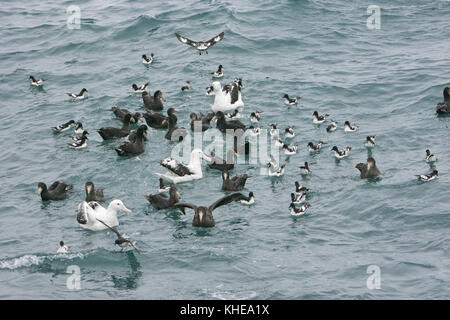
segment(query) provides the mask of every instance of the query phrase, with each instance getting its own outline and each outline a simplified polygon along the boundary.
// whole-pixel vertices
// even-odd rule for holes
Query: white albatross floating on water
[[[132,211],[125,207],[122,201],[117,199],[112,201],[106,209],[97,202],[93,201],[89,202],[83,201],[79,204],[77,212],[77,220],[80,226],[84,228],[89,230],[96,231],[108,229],[108,227],[96,220],[99,219],[106,223],[112,227],[119,225],[119,222],[117,216],[117,211],[123,211],[130,215]]]
[[[203,177],[201,165],[201,159],[210,160],[200,149],[194,149],[190,155],[190,160],[188,165],[185,165],[179,161],[175,159],[170,157],[162,160],[160,164],[169,170],[164,174],[156,173],[158,176],[165,180],[175,184],[196,179],[200,179]]]
[[[212,84],[212,86],[215,97],[213,105],[211,107],[214,112],[222,111],[223,112],[233,110],[240,107],[244,106],[241,95],[240,89],[241,87],[238,81],[234,81],[232,84],[227,85],[222,88],[220,82],[214,81]]]

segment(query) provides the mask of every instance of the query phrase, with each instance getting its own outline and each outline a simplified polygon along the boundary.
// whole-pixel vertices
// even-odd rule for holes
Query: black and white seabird
[[[237,175],[233,177],[230,178],[229,174],[227,170],[223,170],[225,171],[222,171],[222,179],[223,181],[222,186],[222,190],[227,191],[238,191],[242,190],[245,186],[246,180],[251,177],[252,176],[250,176],[246,174]]]
[[[96,220],[104,225],[112,231],[117,235],[117,239],[115,240],[115,244],[123,248],[127,247],[128,245],[132,246],[140,255],[140,252],[133,242],[129,240],[124,238],[118,231],[107,224],[104,221],[97,218],[96,219]]]
[[[250,126],[248,129],[250,133],[250,135],[255,137],[259,135],[261,132],[261,128],[259,127],[255,128],[254,126]]]
[[[255,111],[250,114],[250,120],[252,123],[256,123],[260,121],[261,117],[261,113],[263,112],[259,111]]]
[[[200,55],[203,52],[209,53],[207,51],[210,47],[218,42],[223,39],[224,35],[224,31],[218,35],[214,37],[207,41],[196,42],[196,41],[191,40],[176,33],[175,34],[179,41],[185,44],[192,46],[198,50]]]
[[[51,128],[54,132],[63,132],[69,129],[75,122],[74,120],[71,120],[65,123]]]
[[[79,141],[75,141],[67,144],[69,148],[76,149],[81,149],[86,147],[87,145],[87,141],[88,139],[86,135],[82,135],[84,136],[81,136]]]
[[[437,159],[433,153],[432,155],[429,149],[427,149],[426,152],[426,156],[425,161],[429,163],[435,162]]]
[[[114,106],[109,110],[112,111],[118,120],[124,121],[125,115],[130,114],[131,116],[130,123],[136,123],[140,120],[142,119],[142,115],[140,112],[136,112],[133,114],[128,110],[127,109],[123,109],[117,106]]]
[[[46,79],[40,79],[36,80],[33,75],[30,75],[29,79],[31,80],[31,84],[35,86],[39,86],[38,87],[43,85],[45,80]]]
[[[295,192],[298,194],[305,193],[309,191],[309,189],[301,185],[300,185],[298,181],[295,181],[295,185],[296,189]]]
[[[248,205],[252,205],[255,201],[254,198],[254,194],[253,192],[249,192],[249,196],[247,197],[243,196],[239,201],[244,204]]]
[[[369,148],[373,148],[375,145],[375,136],[367,136],[366,139],[365,146]]]
[[[88,90],[84,88],[80,91],[80,93],[79,94],[71,93],[66,93],[69,97],[75,99],[79,100],[80,99],[84,99],[85,97],[85,92],[88,92]]]
[[[436,113],[439,115],[443,115],[450,114],[450,87],[445,87],[443,91],[444,101],[437,104],[436,109]]]
[[[157,173],[156,174],[165,180],[175,184],[178,183],[189,181],[196,179],[201,179],[203,176],[201,164],[202,159],[210,159],[203,152],[201,149],[195,149],[191,152],[189,164],[187,166],[176,159],[170,157],[166,158],[161,161],[160,165],[168,169],[167,173],[163,174]]]
[[[103,127],[97,130],[97,131],[104,140],[112,139],[116,139],[128,136],[130,133],[130,126],[131,114],[126,114],[123,121],[123,125],[121,128],[109,127]]]
[[[349,146],[348,146],[344,149],[343,150],[339,150],[337,146],[332,146],[334,147],[330,150],[334,152],[334,155],[336,159],[341,159],[348,156],[349,153],[352,148]]]
[[[435,169],[432,173],[428,174],[414,175],[420,180],[425,182],[433,180],[438,176],[438,171],[436,170]]]
[[[60,241],[59,245],[60,245],[57,251],[57,253],[68,253],[68,252],[70,248],[70,247],[65,245],[64,242],[65,241]]]
[[[211,227],[215,226],[215,222],[213,216],[213,211],[219,207],[230,203],[236,201],[245,200],[249,198],[240,193],[233,193],[223,197],[216,201],[208,207],[204,206],[197,206],[190,203],[183,203],[179,202],[174,205],[175,207],[179,208],[184,212],[185,208],[189,208],[193,209],[195,213],[192,224],[195,227]]]
[[[359,127],[360,126],[353,125],[355,126],[351,126],[349,121],[345,121],[344,127],[344,131],[347,132],[356,132]]]
[[[153,110],[158,111],[163,110],[163,102],[161,101],[166,101],[166,99],[163,94],[160,90],[158,90],[154,92],[153,96],[149,95],[150,94],[146,91],[142,92],[142,96],[144,104],[144,106],[147,111],[149,110]]]
[[[207,96],[214,95],[215,95],[215,94],[213,86],[208,86],[210,87],[206,87],[206,94]]]
[[[277,124],[273,123],[274,124],[270,124],[270,135],[273,136],[279,136],[279,129],[277,128]]]
[[[146,125],[142,125],[137,129],[136,136],[133,142],[131,141],[127,141],[123,142],[115,149],[118,155],[121,156],[132,156],[140,154],[144,152],[145,152],[145,145],[144,141],[148,127]]]
[[[73,186],[71,184],[67,184],[61,181],[56,181],[47,188],[46,184],[41,182],[38,185],[38,193],[44,201],[49,200],[61,200],[65,199],[68,190],[72,189]]]
[[[319,143],[314,144],[313,142],[309,142],[307,145],[309,152],[315,152],[320,150],[323,144],[325,144],[325,142],[321,141],[317,142]]]
[[[76,121],[74,130],[75,134],[82,134],[84,131],[83,126],[81,122],[77,122]]]
[[[287,126],[289,127],[285,128],[285,135],[284,135],[286,139],[290,139],[294,137],[295,137],[295,132],[294,134],[293,126]]]
[[[150,57],[147,57],[144,53],[142,56],[142,63],[146,65],[150,65],[153,61],[154,54],[152,53],[151,52]]]
[[[190,81],[186,81],[185,85],[181,88],[181,91],[185,91],[190,89]]]
[[[268,172],[269,176],[273,176],[278,177],[283,175],[285,171],[285,168],[286,164],[284,164],[280,166],[275,162],[271,161],[269,161],[265,164],[268,166],[269,170]]]
[[[78,142],[82,141],[83,137],[84,137],[89,134],[88,131],[84,130],[81,136],[69,136],[69,138],[71,138],[74,142]]]
[[[144,90],[145,92],[149,84],[149,82],[146,83],[140,86],[135,85],[133,82],[132,87],[134,91],[134,92],[138,93],[142,93]]]
[[[299,216],[305,214],[306,210],[312,206],[308,203],[306,203],[299,208],[296,208],[294,203],[291,203],[289,207],[290,208],[290,212],[292,216]]]
[[[242,117],[238,109],[236,109],[231,113],[226,113],[225,116],[230,119],[237,118],[235,119],[239,118],[243,118]]]
[[[321,123],[325,122],[326,118],[329,117],[329,114],[320,115],[320,117],[317,111],[314,111],[313,116],[313,123],[317,124],[321,124]]]
[[[103,191],[105,189],[99,188],[96,189],[94,186],[94,183],[90,181],[88,181],[87,183],[86,181],[85,188],[86,196],[85,201],[88,202],[92,201],[103,202],[105,201],[105,197]]]
[[[359,163],[354,167],[356,168],[360,171],[360,175],[361,179],[368,178],[373,178],[377,177],[381,175],[381,173],[376,166],[376,163],[374,158],[370,157],[367,159],[367,163]]]
[[[177,185],[171,185],[169,188],[169,196],[164,192],[157,194],[150,194],[145,196],[145,197],[153,207],[154,207],[158,210],[164,209],[173,208],[175,203],[179,202],[180,198],[180,195],[176,186]]]
[[[223,77],[223,75],[224,75],[222,70],[223,66],[221,65],[219,65],[218,70],[214,72],[210,73],[214,76],[212,77],[219,78]]]
[[[284,149],[284,153],[287,155],[291,155],[296,154],[296,153],[298,146],[297,144],[290,146],[286,145],[288,144],[283,144],[282,148]]]
[[[310,174],[311,172],[309,168],[309,165],[307,161],[306,163],[305,161],[304,166],[300,166],[299,169],[300,167],[300,173],[303,175]]]
[[[290,98],[288,94],[284,94],[284,96],[283,96],[285,104],[292,105],[293,105],[297,104],[298,100],[302,99],[301,98],[300,96],[297,96],[293,98]]]
[[[326,132],[332,132],[336,131],[337,127],[337,122],[332,120],[331,119],[331,123],[328,126],[326,130],[328,131]]]
[[[298,204],[299,204],[305,201],[306,199],[306,192],[304,192],[299,194],[291,193],[291,203]]]

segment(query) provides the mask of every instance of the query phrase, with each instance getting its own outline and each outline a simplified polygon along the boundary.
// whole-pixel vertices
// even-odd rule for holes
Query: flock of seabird
[[[247,196],[239,192],[228,194],[208,206],[199,206],[182,201],[176,184],[203,178],[201,163],[205,161],[210,169],[220,170],[222,174],[222,191],[242,191],[251,175],[243,174],[231,176],[229,172],[234,169],[234,157],[249,153],[249,144],[241,142],[235,137],[233,150],[227,150],[225,161],[213,153],[207,154],[200,149],[195,149],[191,152],[189,163],[185,164],[176,159],[169,157],[161,160],[160,165],[167,169],[167,173],[156,173],[159,177],[159,193],[144,195],[151,206],[158,210],[167,209],[179,209],[184,215],[186,207],[195,211],[192,225],[196,227],[214,227],[213,211],[217,208],[235,201],[250,205],[255,201],[253,191]],[[149,82],[139,86],[132,83],[133,91],[142,94],[144,113],[138,112],[133,113],[114,105],[110,110],[122,123],[121,127],[102,127],[96,131],[105,140],[127,138],[114,149],[119,156],[135,156],[145,152],[148,127],[160,130],[167,130],[165,138],[171,141],[181,141],[188,133],[187,129],[177,126],[176,108],[170,108],[163,114],[165,98],[161,90],[156,90],[152,96],[148,93]],[[255,136],[259,134],[261,129],[252,125],[248,127],[238,119],[243,116],[238,112],[244,105],[241,94],[243,86],[242,79],[238,78],[223,87],[217,80],[206,88],[206,95],[215,95],[211,113],[205,114],[191,113],[189,117],[191,131],[202,132],[211,128],[211,123],[216,122],[216,128],[225,133],[228,130],[250,130],[250,134]],[[138,253],[139,251],[133,242],[123,237],[114,227],[119,225],[118,212],[132,213],[121,200],[113,199],[106,208],[99,204],[107,199],[103,193],[103,189],[95,188],[93,182],[89,181],[85,185],[86,198],[78,206],[76,219],[80,227],[93,231],[104,230],[112,230],[117,236],[116,244],[123,248],[130,244]],[[79,121],[71,120],[65,123],[51,128],[55,133],[65,132],[74,126],[75,136],[69,136],[72,140],[68,147],[78,149],[87,147],[88,132]],[[48,187],[42,181],[38,185],[38,193],[42,200],[63,200],[73,186],[57,180]],[[305,201],[310,190],[296,181],[289,208],[292,216],[304,215],[311,205]],[[284,131],[285,142],[281,139],[277,124],[270,124],[270,135],[276,146],[282,148],[286,155],[296,154],[299,145],[288,145],[287,142],[295,136],[294,126],[287,126]],[[200,55],[225,37],[223,32],[208,41],[196,42],[176,33],[177,40],[197,49]],[[369,157],[366,163],[360,163],[356,165],[362,179],[379,177],[382,173],[377,169],[375,158]],[[269,176],[279,177],[284,174],[286,164],[280,165],[271,154],[267,164]],[[444,102],[437,104],[437,114],[450,114],[450,87],[445,87],[444,92]],[[340,150],[336,145],[330,149],[338,160],[348,156],[352,148],[348,146]],[[328,120],[329,114],[319,115],[318,111],[313,112],[312,123],[320,125]],[[307,149],[312,153],[319,152],[325,142],[308,142]],[[435,179],[439,173],[436,169],[429,174],[416,175],[419,180],[428,181]],[[301,96],[290,97],[286,94],[282,97],[287,105],[297,105]],[[84,99],[88,90],[84,88],[78,93],[66,93],[72,99]],[[255,111],[250,114],[250,122],[255,125],[261,120],[262,112]],[[360,126],[351,125],[349,121],[344,122],[344,132],[356,132]],[[307,161],[299,167],[301,176],[312,173]],[[365,146],[369,148],[375,148],[375,135],[366,137]],[[46,80],[29,76],[32,86],[42,86]],[[217,71],[211,72],[212,78],[220,78],[224,75],[223,66],[219,65]],[[427,148],[425,161],[432,165],[437,159]],[[142,63],[149,66],[155,58],[152,52],[150,56],[142,55]],[[332,132],[337,130],[338,122],[331,120],[325,131]],[[61,240],[57,253],[65,253],[70,250]],[[190,90],[190,82],[187,80],[181,91]],[[144,121],[148,124],[139,125],[135,131],[130,127]],[[168,181],[170,185],[165,185],[163,181]]]

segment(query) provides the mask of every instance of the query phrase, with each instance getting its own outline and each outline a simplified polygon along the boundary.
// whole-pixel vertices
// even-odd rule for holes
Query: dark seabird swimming
[[[192,132],[193,130],[194,132],[197,127],[197,132],[199,128],[202,131],[205,131],[210,128],[210,123],[213,117],[214,117],[214,113],[212,112],[206,115],[200,114],[200,118],[196,113],[191,113],[190,116],[190,124]]]
[[[337,127],[337,122],[332,120],[331,119],[331,123],[328,126],[326,130],[328,131],[326,132],[332,132],[336,131]]]
[[[70,93],[66,93],[68,96],[74,99],[84,99],[85,97],[84,93],[89,91],[87,89],[83,88],[80,92],[79,94]]]
[[[45,80],[46,79],[39,79],[37,80],[33,77],[35,76],[30,75],[29,79],[31,80],[31,84],[35,86],[42,86]]]
[[[214,76],[212,77],[219,78],[223,77],[223,75],[224,75],[222,70],[223,66],[221,65],[219,65],[218,70],[214,72],[210,73]]]
[[[351,126],[349,121],[345,121],[344,127],[344,131],[347,132],[356,132],[359,127],[360,126],[353,125],[355,126]]]
[[[300,101],[301,97],[299,96],[295,96],[297,97],[291,98],[287,95],[289,94],[284,94],[283,99],[284,97],[285,104],[292,105],[298,104],[297,103],[299,99]]]
[[[128,141],[123,142],[115,149],[119,156],[132,156],[140,154],[144,152],[145,152],[145,146],[144,141],[147,130],[147,126],[145,125],[141,125],[137,130],[135,140],[134,142]]]
[[[198,50],[200,55],[203,51],[204,52],[208,53],[209,46],[210,47],[218,42],[223,39],[224,35],[224,31],[218,35],[214,37],[207,41],[203,41],[199,42],[193,41],[176,33],[175,34],[179,41],[185,44],[192,46]]]
[[[227,170],[223,170],[225,171],[222,171],[222,179],[223,181],[222,186],[222,190],[227,191],[238,191],[242,190],[245,186],[246,180],[251,177],[246,174],[237,175],[233,177],[230,178],[229,174]]]
[[[190,89],[190,81],[186,81],[186,83],[181,89],[181,91],[185,91]]]
[[[306,162],[305,161],[304,166],[300,166],[299,169],[300,167],[300,173],[303,174],[308,174],[312,171],[310,171],[308,162]]]
[[[92,201],[103,202],[105,201],[105,199],[103,191],[105,189],[99,188],[95,189],[93,182],[89,181],[85,183],[85,187],[86,195],[85,201],[88,202]]]
[[[205,160],[208,164],[209,168],[218,170],[223,171],[229,171],[234,169],[234,156],[238,154],[233,150],[228,150],[227,153],[227,159],[226,161],[223,159],[219,157],[215,156],[214,152],[211,152],[209,159]]]
[[[329,117],[329,114],[320,115],[320,117],[317,111],[314,111],[313,116],[313,123],[318,124],[324,123],[323,122],[327,119],[325,118]]]
[[[194,209],[195,213],[192,224],[195,227],[211,227],[215,226],[215,222],[212,214],[215,209],[223,205],[225,205],[235,201],[245,200],[247,197],[240,193],[233,193],[219,199],[208,207],[204,206],[198,206],[188,203],[182,203],[180,202],[175,204],[174,206],[181,209],[184,213],[184,208],[189,208]]]
[[[147,110],[147,112],[143,116],[148,126],[155,129],[167,129],[168,127],[168,121],[169,117],[152,111],[151,110]],[[173,113],[173,108],[168,108],[167,113],[168,115],[170,111]]]
[[[67,144],[69,148],[78,149],[85,148],[87,146],[87,142],[88,138],[86,135],[82,135],[84,136],[81,136],[79,141],[75,141]]]
[[[226,120],[223,112],[222,111],[218,111],[215,116],[217,120],[217,124],[216,125],[219,130],[225,133],[227,129],[234,129],[232,130],[240,129],[245,130],[245,126],[241,121],[237,120]]]
[[[133,115],[129,110],[125,109],[121,109],[121,108],[117,106],[114,106],[109,110],[113,112],[117,119],[124,121],[125,115],[130,114],[131,116],[130,123],[136,123],[142,118],[142,114],[139,112],[135,112]]]
[[[434,154],[433,155],[429,149],[427,149],[426,152],[426,156],[425,161],[429,163],[434,162],[437,160],[437,159]]]
[[[307,146],[309,151],[312,152],[319,151],[321,148],[323,144],[326,144],[322,141],[320,141],[316,144],[312,143],[314,142],[309,142]]]
[[[84,130],[81,136],[69,136],[69,138],[70,138],[75,142],[81,142],[84,138],[85,136],[89,134],[88,131]]]
[[[134,91],[134,92],[138,92],[140,93],[144,91],[146,91],[147,88],[149,84],[149,82],[146,83],[140,86],[135,85],[133,82],[132,87]]]
[[[188,134],[187,130],[183,127],[177,127],[177,120],[178,120],[175,114],[174,113],[179,111],[178,109],[170,108],[172,110],[168,110],[168,120],[164,120],[168,122],[168,129],[165,136],[165,139],[172,141],[182,141],[187,134]]]
[[[71,120],[65,123],[51,128],[54,132],[63,132],[69,129],[75,122],[74,120]]]
[[[133,143],[137,142],[136,141],[137,135],[137,131],[138,129],[131,131],[128,137],[128,140]],[[145,131],[144,134],[144,141],[145,141],[149,140],[147,138],[147,131]]]
[[[359,163],[354,167],[357,168],[360,172],[360,176],[362,179],[367,178],[373,178],[377,177],[382,174],[381,173],[376,166],[376,163],[374,158],[370,157],[367,159],[367,163]]]
[[[65,241],[60,241],[59,245],[60,245],[57,251],[57,253],[67,253],[69,251],[70,247],[65,245],[64,242]]]
[[[154,54],[152,53],[151,52],[150,57],[147,57],[144,53],[142,56],[142,63],[148,65],[152,63],[153,61]]]
[[[419,180],[427,182],[428,181],[434,180],[438,175],[438,171],[436,170],[432,170],[434,171],[430,174],[427,174],[415,175]]]
[[[47,188],[46,184],[41,182],[38,185],[38,195],[40,195],[43,201],[44,200],[62,200],[66,198],[67,192],[68,190],[72,189],[73,186],[71,184],[67,184],[61,181],[57,181],[50,185],[50,186],[47,190]]]
[[[305,214],[306,210],[312,206],[308,203],[306,203],[299,208],[296,208],[295,204],[293,203],[291,203],[289,207],[290,208],[290,212],[292,216],[299,216]]]
[[[116,139],[128,136],[130,133],[130,126],[131,114],[126,114],[123,121],[123,125],[122,128],[108,127],[103,127],[97,130],[97,131],[104,140],[112,139]]]
[[[301,185],[300,185],[298,181],[295,181],[295,185],[296,189],[295,192],[299,194],[301,193],[305,193],[309,191],[309,189]]]
[[[152,194],[146,195],[145,197],[153,207],[154,207],[158,210],[164,209],[173,208],[175,203],[179,202],[180,198],[180,195],[176,186],[177,185],[171,185],[169,188],[169,197],[166,193]]]
[[[129,240],[124,238],[117,230],[111,227],[100,219],[96,218],[97,222],[98,221],[107,227],[117,235],[117,238],[114,243],[122,248],[124,248],[129,245],[132,246],[140,255],[140,252],[132,241]]]
[[[442,115],[450,114],[450,87],[445,87],[443,91],[444,101],[437,104],[436,109],[436,113]]]
[[[150,110],[160,111],[163,110],[163,105],[162,101],[166,101],[166,100],[163,94],[160,90],[156,90],[158,91],[155,91],[153,96],[149,95],[150,94],[146,91],[142,92],[142,96],[144,104],[144,106],[147,111]]]

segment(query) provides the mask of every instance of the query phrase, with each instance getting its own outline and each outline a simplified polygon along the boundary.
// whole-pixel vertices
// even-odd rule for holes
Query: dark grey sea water
[[[0,6],[0,132],[2,151],[0,155],[0,299],[263,299],[426,299],[449,298],[450,118],[437,118],[434,112],[444,87],[450,85],[449,71],[450,3],[446,1],[163,1],[1,1]],[[205,96],[204,88],[212,83],[210,74],[221,63],[224,67],[223,85],[240,76],[243,80],[244,116],[256,110],[263,111],[261,126],[276,122],[281,127],[295,125],[298,154],[280,159],[287,164],[285,176],[275,180],[260,174],[260,165],[237,166],[233,174],[247,172],[255,177],[248,180],[245,192],[253,191],[257,202],[249,207],[234,203],[215,210],[216,227],[207,229],[191,227],[192,210],[185,217],[174,211],[157,211],[149,206],[143,194],[156,193],[160,160],[170,155],[174,144],[164,140],[165,131],[150,130],[145,153],[138,158],[120,159],[114,151],[118,141],[104,143],[95,130],[104,126],[121,126],[107,110],[114,105],[141,112],[141,96],[131,93],[131,84],[150,81],[150,92],[161,89],[167,98],[166,107],[179,107],[179,124],[187,128],[190,111],[207,113],[214,98]],[[90,232],[78,227],[75,210],[84,197],[84,183],[89,180],[104,188],[109,200],[121,199],[134,215],[119,214],[119,230],[137,242],[141,256],[132,251],[121,252],[113,243],[115,236],[110,232]],[[203,179],[178,185],[183,200],[206,206],[222,196],[220,173],[205,169]],[[90,133],[87,149],[73,150],[66,148],[68,134],[54,135],[49,128],[72,119],[80,120]],[[363,145],[366,135],[377,135],[373,153],[383,177],[377,182],[361,180],[355,165],[366,160],[369,153]],[[37,195],[37,183],[59,180],[75,185],[67,200],[43,203]],[[288,207],[295,180],[312,189],[307,215],[291,218]],[[201,56],[174,38],[175,31],[197,40],[207,39],[225,30],[225,38]],[[432,171],[424,160],[427,147],[438,157],[439,178],[429,183],[419,183],[413,175]],[[311,123],[313,110],[329,114],[340,126],[333,134]],[[71,5],[80,6],[81,29],[68,29],[66,9]],[[370,4],[381,7],[381,29],[369,29],[366,24]],[[67,288],[68,266],[80,267],[80,290]],[[367,267],[374,265],[381,271],[380,289],[369,289]],[[336,144],[341,148],[349,144],[353,148],[349,157],[337,163],[329,149]],[[84,87],[90,91],[87,100],[70,102],[64,93],[78,91]],[[281,97],[285,93],[302,95],[301,105],[288,108]],[[328,143],[319,154],[310,155],[305,144],[322,139]],[[48,79],[42,89],[30,86],[29,74]],[[309,160],[313,173],[307,178],[300,177],[298,166]],[[344,133],[342,126],[346,119],[361,126],[357,133]],[[69,255],[55,255],[61,238],[72,248]],[[141,63],[141,54],[155,53],[155,62],[148,68]],[[187,79],[193,88],[185,94],[179,90]]]

